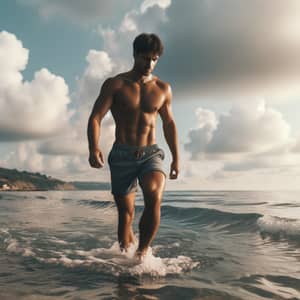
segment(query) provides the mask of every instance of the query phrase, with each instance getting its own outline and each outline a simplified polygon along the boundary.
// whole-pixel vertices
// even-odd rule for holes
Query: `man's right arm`
[[[95,102],[91,113],[88,121],[87,132],[89,148],[90,155],[89,160],[91,167],[100,168],[104,165],[104,160],[100,149],[99,148],[100,126],[102,120],[111,107],[113,101],[114,87],[114,81],[112,78],[108,78],[103,84],[99,95]]]

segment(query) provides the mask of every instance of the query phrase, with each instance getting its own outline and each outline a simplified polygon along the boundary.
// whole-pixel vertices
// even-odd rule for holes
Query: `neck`
[[[138,72],[134,67],[130,72],[133,80],[138,82],[139,83],[145,83],[152,80],[153,76],[151,72],[149,75],[145,75]]]

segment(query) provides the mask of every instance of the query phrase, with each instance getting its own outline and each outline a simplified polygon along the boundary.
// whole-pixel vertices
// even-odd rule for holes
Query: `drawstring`
[[[133,152],[134,155],[136,159],[140,159],[145,153],[144,150],[140,149],[141,150],[137,150]]]

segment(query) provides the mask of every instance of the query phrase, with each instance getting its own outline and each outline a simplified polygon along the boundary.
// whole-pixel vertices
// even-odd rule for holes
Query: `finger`
[[[104,164],[101,160],[100,155],[96,156],[95,156],[93,161],[95,166],[98,168],[102,167]]]
[[[104,166],[104,163],[102,161],[98,160],[97,159],[97,164],[99,168],[100,168]]]
[[[102,152],[99,152],[99,160],[98,160],[101,166],[102,165],[103,166],[104,165],[104,161],[103,157]]]
[[[95,160],[94,162],[93,160],[92,167],[96,168],[100,168],[101,166],[99,162]]]
[[[96,168],[100,168],[101,166],[99,162],[96,158],[90,158],[89,161],[91,167]]]

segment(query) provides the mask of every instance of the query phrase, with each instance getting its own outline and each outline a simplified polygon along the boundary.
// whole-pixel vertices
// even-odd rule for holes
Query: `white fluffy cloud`
[[[221,153],[236,152],[255,152],[266,151],[273,148],[288,142],[290,131],[290,126],[283,118],[281,113],[267,106],[262,102],[255,105],[236,106],[232,109],[229,115],[222,115],[219,120],[219,126],[207,148],[209,152]]]
[[[144,0],[140,8],[142,13],[144,13],[147,9],[156,5],[162,8],[163,9],[165,9],[171,5],[171,0]]]
[[[189,131],[189,142],[185,143],[181,153],[180,188],[228,189],[232,190],[241,189],[253,190],[299,189],[299,175],[300,161],[299,140],[292,136],[288,123],[283,118],[279,112],[269,107],[263,102],[255,102],[251,105],[235,105],[228,113],[217,116],[213,111],[201,108],[196,109],[197,127]]]
[[[185,144],[185,149],[191,153],[193,158],[197,157],[205,151],[207,146],[210,142],[213,136],[213,132],[216,130],[218,122],[215,113],[212,111],[200,108],[196,110],[197,121],[198,120],[197,128],[190,130],[188,134],[190,141],[189,143]]]
[[[4,31],[0,33],[0,109],[1,113],[0,124],[0,141],[14,141],[32,139],[39,139],[59,134],[68,126],[68,121],[73,112],[67,109],[70,99],[68,93],[68,87],[62,77],[53,74],[44,68],[35,73],[34,78],[31,82],[23,81],[21,71],[25,69],[28,61],[28,50],[24,48],[21,41],[17,39],[15,35]]]
[[[4,88],[10,87],[10,86],[14,87],[17,83],[21,83],[22,79],[21,71],[25,69],[28,61],[29,51],[23,47],[22,42],[16,38],[16,36],[3,30],[0,34],[0,61],[1,65],[0,76],[0,90],[1,96],[4,92]],[[15,59],[9,59],[9,57],[13,57]]]
[[[54,155],[75,156],[86,157],[85,164],[87,168],[89,166],[86,164],[89,153],[88,150],[87,129],[88,119],[95,101],[99,93],[101,85],[106,77],[109,77],[112,73],[114,69],[114,65],[111,59],[106,52],[91,49],[86,56],[87,65],[81,77],[78,81],[78,87],[73,96],[73,99],[77,106],[76,111],[71,121],[68,132],[62,137],[57,137],[40,143],[38,150],[41,154],[56,156]],[[101,126],[100,145],[105,157],[107,156],[114,138],[114,131],[115,127],[110,114],[107,114],[103,121]]]
[[[188,131],[189,142],[184,144],[185,152],[191,155],[184,160],[183,180],[188,177],[187,183],[195,186],[198,182],[209,188],[215,187],[229,189],[253,189],[288,188],[292,189],[298,188],[297,179],[299,175],[300,160],[299,149],[299,140],[291,135],[290,126],[278,111],[266,105],[264,101],[253,101],[252,104],[235,104],[228,113],[218,116],[212,111],[199,108],[196,112],[197,120],[197,127]]]
[[[216,115],[212,112],[198,108],[197,115],[199,122],[198,127],[189,131],[189,142],[185,144],[185,149],[191,153],[194,160],[204,155],[242,153],[256,153],[270,150],[286,144],[290,142],[290,126],[283,118],[280,112],[266,106],[264,101],[258,102],[254,101],[249,105],[235,105],[228,114],[222,114],[216,121]]]
[[[91,173],[88,162],[87,123],[94,102],[99,93],[100,86],[104,78],[110,74],[114,66],[109,56],[103,51],[90,50],[86,58],[87,62],[86,68],[78,82],[78,89],[74,96],[77,102],[76,113],[67,108],[70,101],[68,89],[64,79],[51,73],[44,68],[36,72],[31,82],[23,80],[21,72],[27,65],[29,51],[23,47],[22,42],[13,34],[6,32],[0,32],[0,63],[3,67],[0,71],[0,109],[1,113],[0,124],[0,141],[16,142],[16,150],[11,152],[0,164],[7,167],[48,173],[65,179],[71,174],[78,179]],[[113,141],[114,133],[114,126],[111,116],[107,116],[103,122],[100,141],[101,149],[106,157]],[[104,180],[108,180],[108,170],[107,165],[99,175]],[[14,59],[9,59],[13,53]],[[19,142],[25,140],[29,142]]]
[[[111,58],[106,51],[99,51],[91,49],[86,57],[87,66],[82,76],[78,82],[78,89],[76,97],[79,98],[79,105],[81,101],[85,102],[88,101],[89,103],[93,100],[98,96],[100,90],[100,86],[105,78],[112,74],[113,70],[114,70],[115,66]]]

